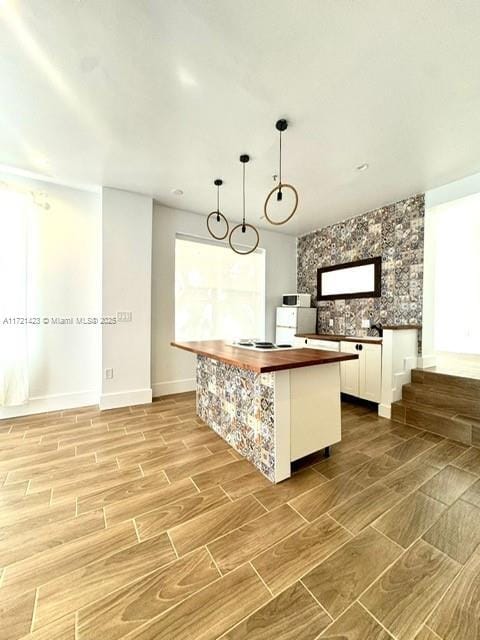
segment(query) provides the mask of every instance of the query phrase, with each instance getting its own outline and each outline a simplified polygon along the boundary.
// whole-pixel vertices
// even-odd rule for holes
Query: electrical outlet
[[[107,380],[113,379],[113,368],[106,368],[105,371],[105,379],[109,379]]]
[[[329,319],[329,327],[333,327],[334,325],[334,321],[333,319]]]
[[[371,323],[370,319],[362,319],[361,324],[362,328],[367,329],[368,329],[371,327]]]
[[[120,322],[131,322],[132,320],[132,312],[130,311],[117,311],[117,321]]]

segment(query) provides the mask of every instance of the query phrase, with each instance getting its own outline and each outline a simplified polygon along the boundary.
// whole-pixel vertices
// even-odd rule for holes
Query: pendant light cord
[[[245,224],[245,177],[245,163],[243,163],[243,212],[242,229],[242,233],[245,233],[246,229]]]
[[[217,222],[220,222],[219,207],[219,185],[217,185]]]
[[[279,134],[279,183],[277,195],[277,201],[281,201],[283,196],[282,193],[281,187],[282,183],[282,132],[280,129]]]
[[[279,134],[279,185],[281,185],[282,181],[282,131],[280,131]]]

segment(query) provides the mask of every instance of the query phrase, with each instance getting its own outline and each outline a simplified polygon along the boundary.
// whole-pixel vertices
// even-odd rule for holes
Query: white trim
[[[121,392],[102,394],[100,397],[99,405],[101,410],[130,406],[141,404],[146,404],[152,402],[152,389],[140,389],[136,390],[133,390]]]
[[[378,407],[378,415],[390,419],[391,407],[392,403],[402,398],[402,387],[411,381],[411,369],[418,367],[418,340],[418,332],[416,328],[401,330],[384,330],[382,346],[382,380],[381,401]]]
[[[384,418],[391,419],[391,405],[389,405],[379,404],[378,409],[378,414],[379,416]]]
[[[28,402],[23,405],[19,405],[10,407],[0,407],[0,419],[5,419],[54,411],[58,411],[92,405],[97,405],[99,400],[98,393],[93,391],[84,391],[65,394],[61,394],[29,398]]]
[[[274,433],[275,455],[274,482],[277,483],[291,476],[291,407],[290,370],[276,371],[274,374]]]
[[[196,390],[196,378],[186,378],[188,379],[183,379],[171,381],[154,383],[152,385],[152,396],[157,397],[174,394]]]

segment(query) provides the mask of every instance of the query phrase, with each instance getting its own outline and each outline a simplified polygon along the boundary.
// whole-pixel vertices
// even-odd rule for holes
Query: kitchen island
[[[291,476],[291,462],[341,441],[340,384],[340,362],[356,359],[358,355],[305,348],[276,349],[265,351],[240,347],[220,341],[201,341],[197,342],[171,342],[172,346],[197,354],[197,415],[239,453],[250,461],[272,482],[279,482]]]

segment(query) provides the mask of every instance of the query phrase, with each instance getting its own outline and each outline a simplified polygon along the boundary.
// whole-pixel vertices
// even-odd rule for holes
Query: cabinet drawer
[[[306,346],[309,348],[324,350],[333,351],[339,351],[340,347],[339,342],[335,341],[322,340],[312,339],[306,339]]]

